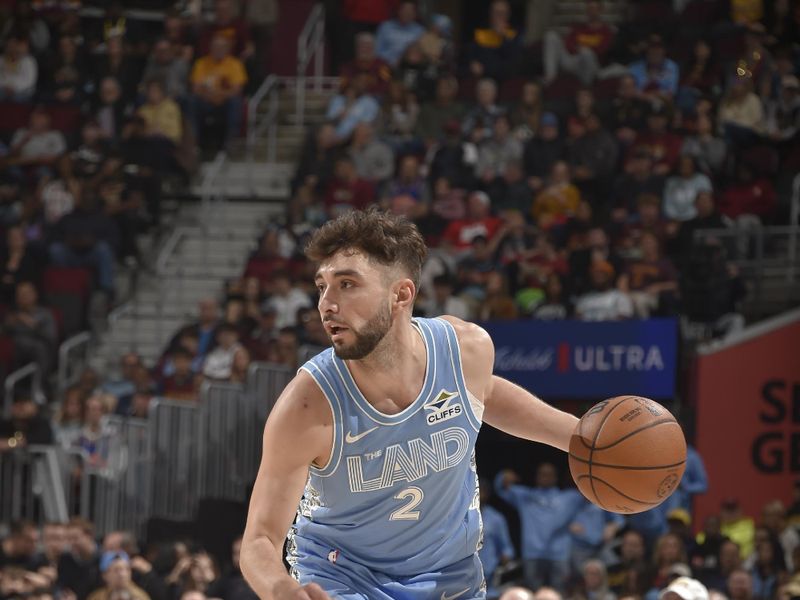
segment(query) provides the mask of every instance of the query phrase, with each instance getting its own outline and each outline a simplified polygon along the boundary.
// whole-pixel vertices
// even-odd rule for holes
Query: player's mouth
[[[348,328],[340,324],[332,322],[326,323],[326,328],[330,337],[332,341],[336,342],[336,341],[341,339],[344,332],[348,331]]]

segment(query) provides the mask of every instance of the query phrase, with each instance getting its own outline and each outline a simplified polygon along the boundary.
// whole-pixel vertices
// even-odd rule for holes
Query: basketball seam
[[[597,447],[594,449],[601,450],[606,450],[615,446],[636,434],[644,430],[665,424],[673,424],[678,425],[674,418],[663,419],[650,423],[630,432],[613,442],[605,446]]]
[[[605,480],[598,477],[592,477],[592,479],[596,479],[600,482],[606,485],[611,489],[621,496],[630,500],[638,503],[652,506],[656,506],[662,503],[664,501],[653,502],[649,501],[645,501],[634,498],[622,492],[614,486],[609,483]],[[586,477],[591,477],[588,475],[581,475],[578,479]]]
[[[655,466],[631,466],[607,464],[592,462],[593,466],[611,468],[621,470],[650,470],[667,469],[677,467],[682,465],[686,462],[685,460],[674,464]],[[591,461],[577,456],[569,452],[569,457],[581,463],[587,464]]]
[[[598,426],[594,436],[590,450],[588,466],[590,470],[588,474],[593,495],[598,504],[605,509],[605,505],[600,500],[597,494],[594,484],[594,479],[592,475],[592,467],[593,465],[592,460],[595,449],[595,446],[603,427],[606,421],[617,407],[628,399],[631,396],[625,396],[610,408]]]

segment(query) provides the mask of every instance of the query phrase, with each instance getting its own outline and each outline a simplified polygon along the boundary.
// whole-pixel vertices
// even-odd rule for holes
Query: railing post
[[[322,90],[322,78],[324,66],[325,38],[325,28],[324,11],[319,19],[317,27],[318,33],[315,52],[315,84],[314,88],[316,93],[320,93]]]

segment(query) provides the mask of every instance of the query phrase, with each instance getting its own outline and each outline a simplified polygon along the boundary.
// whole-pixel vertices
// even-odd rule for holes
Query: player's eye
[[[353,282],[348,280],[344,280],[341,282],[341,286],[343,289],[347,289],[353,287]]]
[[[316,287],[319,293],[322,294],[324,291],[324,285],[322,284],[318,284]]]

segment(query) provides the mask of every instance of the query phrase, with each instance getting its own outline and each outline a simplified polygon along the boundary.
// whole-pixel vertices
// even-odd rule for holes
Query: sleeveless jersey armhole
[[[483,402],[476,397],[467,387],[461,360],[461,352],[459,342],[453,325],[444,319],[436,318],[442,324],[446,333],[448,346],[450,351],[451,365],[457,382],[460,388],[460,392],[467,401],[467,413],[471,426],[477,431],[479,431],[482,423],[482,418],[484,407]]]
[[[313,362],[309,362],[299,368],[310,375],[322,392],[328,403],[332,414],[333,438],[330,456],[326,465],[318,466],[312,463],[308,466],[311,473],[320,477],[327,477],[335,473],[341,460],[343,441],[343,418],[342,409],[333,387],[324,373]]]

